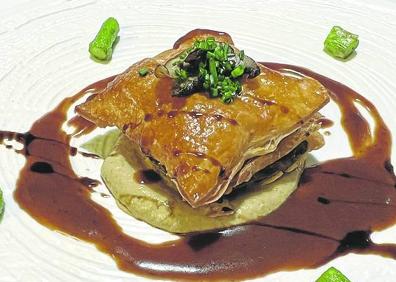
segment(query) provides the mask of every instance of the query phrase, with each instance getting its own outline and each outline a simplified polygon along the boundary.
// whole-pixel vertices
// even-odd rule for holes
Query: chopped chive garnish
[[[216,64],[214,59],[210,58],[209,61],[209,70],[212,80],[211,78],[212,82],[211,80],[211,85],[217,85],[218,80],[217,73]]]
[[[325,271],[316,281],[317,282],[350,282],[350,280],[343,274],[340,271],[333,267],[331,267]]]
[[[173,95],[187,95],[204,90],[208,92],[211,97],[218,97],[225,103],[231,103],[240,92],[242,88],[241,83],[241,79],[245,73],[248,78],[253,78],[260,73],[260,69],[256,63],[242,51],[235,50],[232,46],[226,43],[216,41],[214,37],[208,37],[204,39],[200,39],[195,41],[192,48],[185,51],[177,57],[167,62],[165,66],[168,69],[169,75],[177,81],[176,85],[173,91]]]
[[[352,54],[354,50],[358,47],[359,43],[358,35],[349,32],[345,30],[338,26],[334,26],[331,30],[324,42],[324,50],[329,54],[334,57],[338,58],[345,59]]]
[[[233,98],[232,92],[225,92],[221,98],[223,102],[227,104],[232,102]]]
[[[211,93],[210,93],[212,97],[217,97],[218,95],[218,89],[216,88],[211,88]]]
[[[188,73],[183,69],[176,69],[175,73],[176,75],[177,80],[181,81],[179,82],[187,80],[188,76]]]
[[[112,17],[110,17],[103,23],[100,29],[95,38],[89,45],[89,51],[92,56],[99,60],[108,60],[111,58],[113,50],[113,45],[117,38],[119,30],[119,25],[116,19]]]
[[[236,78],[242,75],[243,75],[244,71],[244,69],[245,69],[243,65],[240,65],[234,69],[231,73],[231,76],[234,78]]]
[[[144,67],[143,67],[138,71],[139,75],[143,77],[147,75],[149,71],[148,68]]]

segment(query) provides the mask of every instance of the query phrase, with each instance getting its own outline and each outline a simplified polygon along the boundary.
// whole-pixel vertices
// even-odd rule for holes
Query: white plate
[[[69,96],[90,83],[119,72],[141,58],[154,55],[170,47],[177,38],[193,28],[207,28],[225,31],[232,35],[237,46],[243,49],[256,60],[282,62],[304,66],[337,80],[353,88],[375,103],[393,133],[396,134],[396,103],[395,99],[396,85],[396,2],[381,0],[373,4],[367,1],[224,1],[98,1],[92,0],[72,1],[37,1],[20,0],[2,2],[0,12],[0,130],[27,131],[32,122],[52,108],[65,97]],[[0,185],[3,189],[6,203],[6,212],[0,227],[0,281],[141,281],[145,279],[118,270],[111,258],[96,250],[92,245],[47,229],[36,222],[18,207],[12,196],[19,170],[24,162],[23,158],[2,147],[0,151]],[[338,267],[353,281],[396,281],[396,261],[376,256],[349,254],[317,269],[275,273],[256,280],[263,281],[313,281],[330,265]],[[121,25],[121,39],[109,64],[100,64],[90,61],[87,46],[103,20],[110,16],[116,17]],[[347,62],[340,62],[322,52],[322,42],[332,25],[339,25],[360,35],[360,43],[356,57]],[[112,209],[115,217],[123,228],[137,237],[152,242],[164,241],[174,237],[135,220],[119,211],[111,198],[100,202]],[[332,135],[327,138],[327,146],[315,154],[320,160],[348,155],[349,151],[345,137],[338,125],[331,129]],[[75,158],[73,163],[78,173],[98,178],[99,161]],[[396,226],[373,236],[375,242],[396,242]],[[337,121],[338,114],[336,107],[328,106],[324,112]],[[345,140],[345,148],[339,148],[339,139]]]

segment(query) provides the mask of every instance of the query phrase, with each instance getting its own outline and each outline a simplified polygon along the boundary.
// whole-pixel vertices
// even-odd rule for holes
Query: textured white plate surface
[[[136,61],[171,47],[174,41],[189,30],[196,28],[209,28],[228,32],[234,38],[235,44],[258,61],[274,61],[304,66],[337,80],[353,88],[375,103],[394,135],[396,136],[396,51],[396,2],[388,1],[312,1],[280,1],[276,0],[256,1],[157,1],[43,0],[39,1],[19,0],[15,1],[2,1],[0,12],[0,129],[24,132],[29,129],[32,122],[51,109],[64,98],[71,95],[92,82],[120,72]],[[40,225],[18,207],[12,196],[19,170],[24,162],[24,158],[0,147],[0,186],[3,190],[6,203],[6,213],[0,225],[0,281],[142,281],[146,279],[118,270],[111,258],[96,250],[92,245],[50,230]],[[256,280],[261,281],[313,281],[330,265],[340,268],[352,281],[396,281],[396,261],[376,256],[349,254],[317,269],[275,273]],[[87,47],[103,20],[110,16],[117,17],[121,26],[121,39],[109,64],[98,64],[89,59]],[[360,35],[360,45],[354,58],[347,62],[340,62],[322,52],[322,42],[332,25],[340,25]],[[175,237],[137,221],[118,210],[112,199],[97,198],[102,204],[112,210],[115,218],[124,229],[138,238],[152,242],[161,242]],[[327,138],[327,146],[315,154],[320,160],[350,155],[346,138],[338,124],[329,130],[333,133]],[[73,164],[78,174],[98,178],[100,162],[81,158],[73,158]],[[396,226],[374,235],[374,242],[396,242]],[[323,112],[337,122],[339,114],[335,105],[329,105]],[[83,140],[75,140],[78,145]]]

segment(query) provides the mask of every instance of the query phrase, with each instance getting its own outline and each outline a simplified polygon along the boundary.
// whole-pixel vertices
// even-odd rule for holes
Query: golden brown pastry
[[[284,75],[259,64],[260,74],[254,78],[244,78],[240,95],[236,97],[232,103],[226,104],[219,99],[211,98],[204,92],[182,97],[171,95],[174,84],[173,79],[158,74],[159,68],[191,46],[196,39],[212,36],[218,41],[233,44],[232,39],[228,34],[204,30],[195,30],[178,40],[173,49],[167,50],[152,58],[145,59],[133,65],[109,84],[105,90],[76,108],[77,113],[101,127],[116,126],[133,142],[176,187],[182,196],[193,208],[211,203],[219,199],[224,193],[228,193],[235,187],[250,180],[254,174],[283,157],[304,141],[308,140],[308,148],[320,147],[322,141],[317,131],[320,128],[318,110],[328,102],[327,90],[317,81],[309,77],[299,78]],[[138,71],[144,67],[149,70],[147,75],[141,76]]]

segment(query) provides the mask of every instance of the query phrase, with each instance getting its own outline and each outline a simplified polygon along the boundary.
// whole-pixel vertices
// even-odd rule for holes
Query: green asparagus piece
[[[329,54],[334,57],[344,59],[351,55],[354,50],[358,47],[359,43],[358,35],[349,32],[345,30],[338,26],[334,26],[331,30],[324,42],[324,50]]]
[[[95,38],[89,45],[89,51],[92,56],[97,59],[105,61],[110,59],[112,55],[114,42],[116,41],[119,30],[119,25],[116,19],[112,17],[110,17],[103,23],[100,29]]]
[[[323,273],[316,281],[317,282],[351,282],[347,277],[343,275],[340,271],[333,267],[331,267]]]
[[[4,212],[4,203],[2,191],[0,189],[0,219]]]

